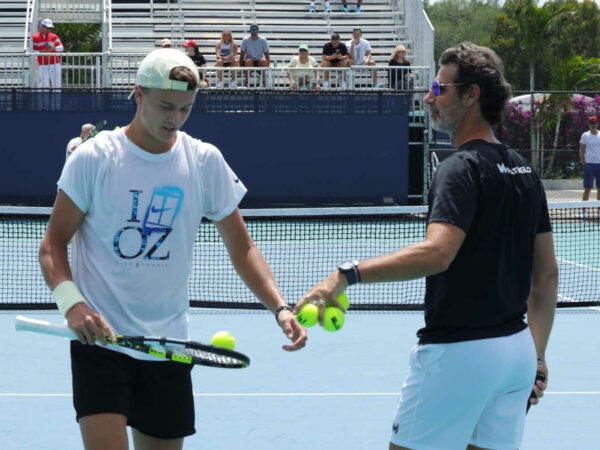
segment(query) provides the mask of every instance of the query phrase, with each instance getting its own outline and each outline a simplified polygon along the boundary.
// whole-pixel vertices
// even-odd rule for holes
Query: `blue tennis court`
[[[373,311],[380,305],[411,308],[423,299],[423,281],[355,286],[348,291],[353,307],[363,310],[349,311],[344,329],[337,333],[328,333],[318,327],[310,329],[307,349],[292,354],[280,349],[286,341],[270,314],[252,310],[253,299],[238,280],[229,265],[222,245],[209,236],[199,247],[193,278],[212,282],[190,287],[193,298],[201,301],[219,293],[218,304],[238,301],[240,308],[234,310],[195,308],[190,320],[192,340],[208,341],[214,332],[226,328],[237,338],[237,350],[249,355],[253,361],[248,369],[232,370],[196,367],[193,372],[195,392],[197,434],[187,439],[185,447],[217,450],[241,447],[258,450],[341,449],[360,450],[387,449],[392,420],[401,386],[407,372],[409,352],[416,341],[415,333],[423,324],[422,312]],[[13,450],[82,448],[72,406],[68,340],[14,331],[15,310],[0,313],[0,324],[4,339],[0,357],[4,362],[0,376],[0,448]],[[548,353],[550,384],[543,402],[529,412],[523,450],[600,449],[596,427],[600,416],[600,349],[597,343],[600,324],[600,307],[561,308],[557,315]],[[271,265],[288,300],[293,302],[341,260],[384,252],[423,237],[422,209],[417,221],[390,226],[407,218],[405,213],[395,215],[382,226],[379,218],[363,229],[356,217],[347,222],[312,222],[278,219],[282,232],[269,230],[265,239],[257,239]],[[560,268],[559,300],[564,306],[582,302],[598,302],[600,294],[600,219],[579,219],[579,206],[556,207],[554,225]],[[0,298],[15,304],[32,302],[46,308],[51,300],[37,267],[37,248],[44,225],[32,227],[37,234],[12,235],[16,222],[24,227],[32,218],[0,221]],[[58,312],[29,311],[25,315],[60,323]],[[264,225],[248,223],[256,240]],[[298,275],[301,267],[308,268],[301,280]]]
[[[383,313],[349,312],[344,328],[337,333],[328,333],[319,328],[310,328],[309,345],[302,351],[290,354],[280,349],[286,341],[269,314],[204,311],[191,316],[191,336],[199,340],[207,340],[217,329],[228,329],[238,340],[237,349],[252,357],[250,368],[231,370],[196,367],[193,372],[195,392],[197,434],[187,440],[186,448],[221,450],[244,448],[261,450],[350,449],[359,450],[387,448],[391,423],[400,387],[407,370],[409,350],[416,341],[415,332],[422,323],[422,313]],[[0,319],[4,340],[0,357],[4,361],[0,384],[0,421],[3,431],[0,435],[0,448],[16,450],[45,449],[77,449],[82,447],[72,407],[67,339],[13,331],[14,314],[2,313]],[[559,311],[547,357],[550,369],[550,385],[543,402],[529,412],[523,450],[571,449],[589,450],[597,447],[597,423],[600,416],[600,349],[597,344],[597,330],[600,325],[600,308]],[[60,323],[61,319],[57,313],[35,313],[30,316]]]

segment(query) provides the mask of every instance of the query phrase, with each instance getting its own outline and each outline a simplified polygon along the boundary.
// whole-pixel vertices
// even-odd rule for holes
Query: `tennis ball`
[[[350,305],[349,299],[345,292],[341,292],[337,297],[337,301],[343,306],[344,310],[347,310],[349,307],[349,303]]]
[[[339,330],[343,327],[345,319],[345,315],[343,311],[336,307],[327,307],[325,310],[323,328],[327,331],[334,332]]]
[[[296,316],[298,323],[305,327],[311,327],[317,324],[318,320],[318,307],[313,303],[305,303],[300,310]]]
[[[217,331],[212,337],[211,342],[212,346],[224,348],[231,350],[235,349],[236,342],[235,338],[230,332],[226,331]]]

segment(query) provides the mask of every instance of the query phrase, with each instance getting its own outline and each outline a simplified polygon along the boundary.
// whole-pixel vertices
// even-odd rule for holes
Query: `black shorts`
[[[145,361],[136,359],[124,354],[97,346],[88,346],[71,340],[71,364],[73,379],[73,400],[77,420],[86,416],[103,413],[114,413],[126,416],[128,425],[147,435],[162,439],[176,439],[195,434],[195,416],[191,372],[192,366],[175,362]]]

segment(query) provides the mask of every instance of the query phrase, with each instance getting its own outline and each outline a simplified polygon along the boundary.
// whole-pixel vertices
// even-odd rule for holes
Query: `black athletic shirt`
[[[437,167],[429,194],[428,223],[443,222],[459,226],[467,235],[454,260],[446,271],[426,278],[425,327],[417,332],[420,343],[446,343],[511,335],[526,328],[524,317],[527,307],[526,303],[530,289],[534,241],[537,234],[551,231],[547,202],[542,184],[525,159],[516,152],[502,144],[492,144],[482,140],[475,140],[466,143]]]

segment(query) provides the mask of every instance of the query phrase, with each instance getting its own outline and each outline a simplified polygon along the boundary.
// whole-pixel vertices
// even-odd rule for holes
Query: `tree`
[[[463,41],[470,41],[479,45],[490,46],[490,30],[495,22],[496,18],[502,11],[498,0],[483,1],[479,0],[444,0],[430,4],[426,2],[424,8],[435,29],[434,46],[434,55],[441,55],[444,50]]]
[[[84,53],[91,52],[102,52],[101,27],[101,23],[56,23],[56,32],[64,46],[64,52],[80,52]]]
[[[554,136],[548,165],[543,168],[544,152],[542,148],[539,154],[540,159],[539,167],[545,169],[544,177],[553,171],[557,150],[561,124],[566,113],[573,109],[572,96],[573,91],[588,89],[592,86],[597,86],[600,79],[600,59],[593,58],[585,60],[580,56],[576,56],[564,62],[555,60],[550,66],[552,90],[560,91],[549,96],[544,107],[552,114],[541,123],[541,133],[554,129]]]
[[[545,66],[551,54],[551,42],[561,30],[561,24],[570,15],[570,11],[561,4],[548,4],[538,7],[535,0],[509,0],[504,7],[506,15],[500,23],[510,24],[513,32],[513,37],[520,46],[520,50],[528,62],[529,80],[529,90],[531,94],[531,105],[534,105],[533,97],[536,89],[536,66]],[[539,169],[537,164],[539,157],[536,147],[534,123],[532,119],[530,128],[532,156],[532,163],[535,169]],[[496,29],[496,35],[502,35],[501,30]],[[506,63],[507,60],[505,56],[500,53]]]

